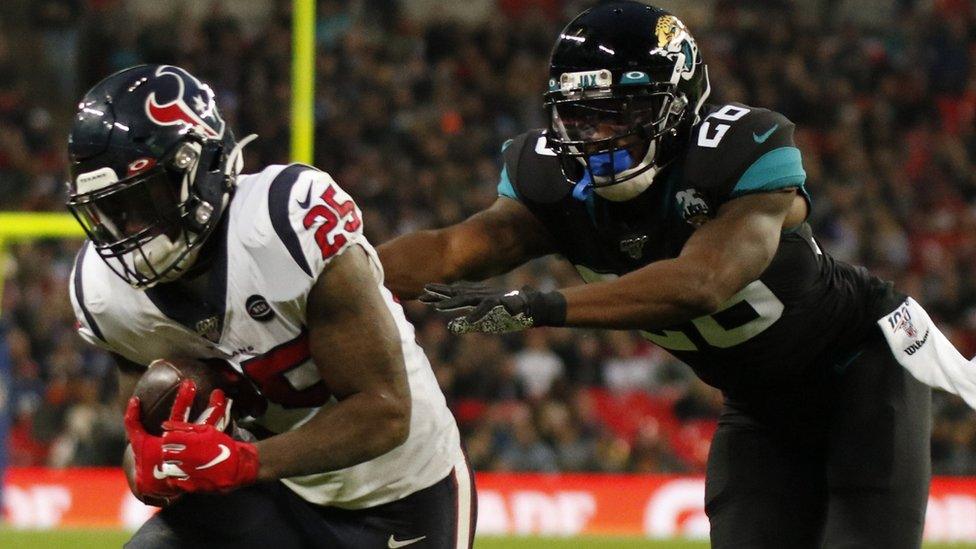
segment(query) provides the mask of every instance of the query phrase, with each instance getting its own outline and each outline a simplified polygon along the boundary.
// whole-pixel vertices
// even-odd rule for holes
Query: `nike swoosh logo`
[[[159,464],[154,466],[152,472],[154,478],[158,480],[165,480],[169,476],[161,470]]]
[[[779,124],[776,124],[766,132],[762,134],[753,133],[753,137],[754,141],[758,144],[762,144],[779,128]]]
[[[219,464],[228,459],[231,453],[229,448],[223,444],[218,444],[220,449],[220,453],[214,459],[207,463],[203,465],[196,468],[196,470],[201,470],[210,468]]]
[[[410,545],[420,541],[426,538],[426,536],[422,536],[415,538],[400,541],[395,539],[394,535],[390,535],[387,545],[389,549],[396,549]]]
[[[312,184],[310,183],[308,187],[307,193],[304,201],[298,201],[298,205],[303,209],[307,209],[310,205],[311,199],[311,190]]]

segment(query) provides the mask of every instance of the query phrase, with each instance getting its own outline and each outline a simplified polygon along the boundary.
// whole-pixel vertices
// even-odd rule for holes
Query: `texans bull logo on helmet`
[[[160,66],[156,72],[156,76],[172,76],[167,80],[174,83],[172,96],[168,93],[151,92],[146,101],[146,113],[149,119],[160,126],[181,125],[200,130],[206,137],[223,138],[225,123],[218,113],[212,89],[182,69],[172,66]],[[193,85],[187,86],[186,81],[191,81]]]

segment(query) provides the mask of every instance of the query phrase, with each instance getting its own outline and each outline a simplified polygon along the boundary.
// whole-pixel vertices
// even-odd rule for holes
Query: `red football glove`
[[[162,469],[162,450],[163,438],[150,435],[145,429],[141,421],[140,402],[137,396],[129,399],[124,418],[124,424],[128,439],[132,447],[135,467],[135,479],[134,494],[143,502],[154,505],[168,504],[173,499],[181,493],[166,483],[166,475]],[[170,420],[186,420],[195,395],[196,388],[191,381],[184,381],[180,387],[171,410]]]
[[[183,492],[212,491],[225,491],[252,483],[257,479],[259,466],[256,445],[235,440],[220,429],[217,423],[229,416],[230,402],[218,388],[211,394],[209,411],[200,423],[190,423],[185,420],[171,420],[163,423],[162,452],[163,468],[167,476],[166,482],[171,487]]]

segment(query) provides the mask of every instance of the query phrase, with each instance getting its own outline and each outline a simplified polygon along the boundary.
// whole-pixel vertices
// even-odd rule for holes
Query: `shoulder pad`
[[[802,186],[805,180],[799,151],[793,140],[795,125],[782,114],[765,109],[732,103],[710,108],[708,113],[692,132],[690,145],[685,162],[684,174],[688,185],[720,200],[752,192],[772,191],[781,188]]]
[[[269,184],[267,197],[268,211],[272,228],[294,263],[310,278],[316,279],[328,262],[352,245],[364,241],[361,212],[350,196],[326,173],[302,164],[292,164],[279,171]]]
[[[522,134],[507,142],[503,149],[503,165],[502,180],[499,186],[500,191],[507,180],[515,194],[515,198],[519,200],[538,203],[551,203],[560,200],[569,194],[572,189],[563,176],[559,161],[555,152],[548,148],[545,132],[537,129]]]

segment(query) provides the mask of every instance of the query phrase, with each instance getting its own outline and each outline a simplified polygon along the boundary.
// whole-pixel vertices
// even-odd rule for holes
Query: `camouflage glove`
[[[448,327],[451,332],[458,335],[471,332],[502,333],[517,331],[532,327],[549,326],[561,326],[565,323],[566,303],[564,296],[557,291],[541,292],[528,287],[508,292],[491,289],[484,285],[461,282],[449,285],[441,284],[427,284],[419,300],[441,312],[461,312],[466,314],[450,321]]]

